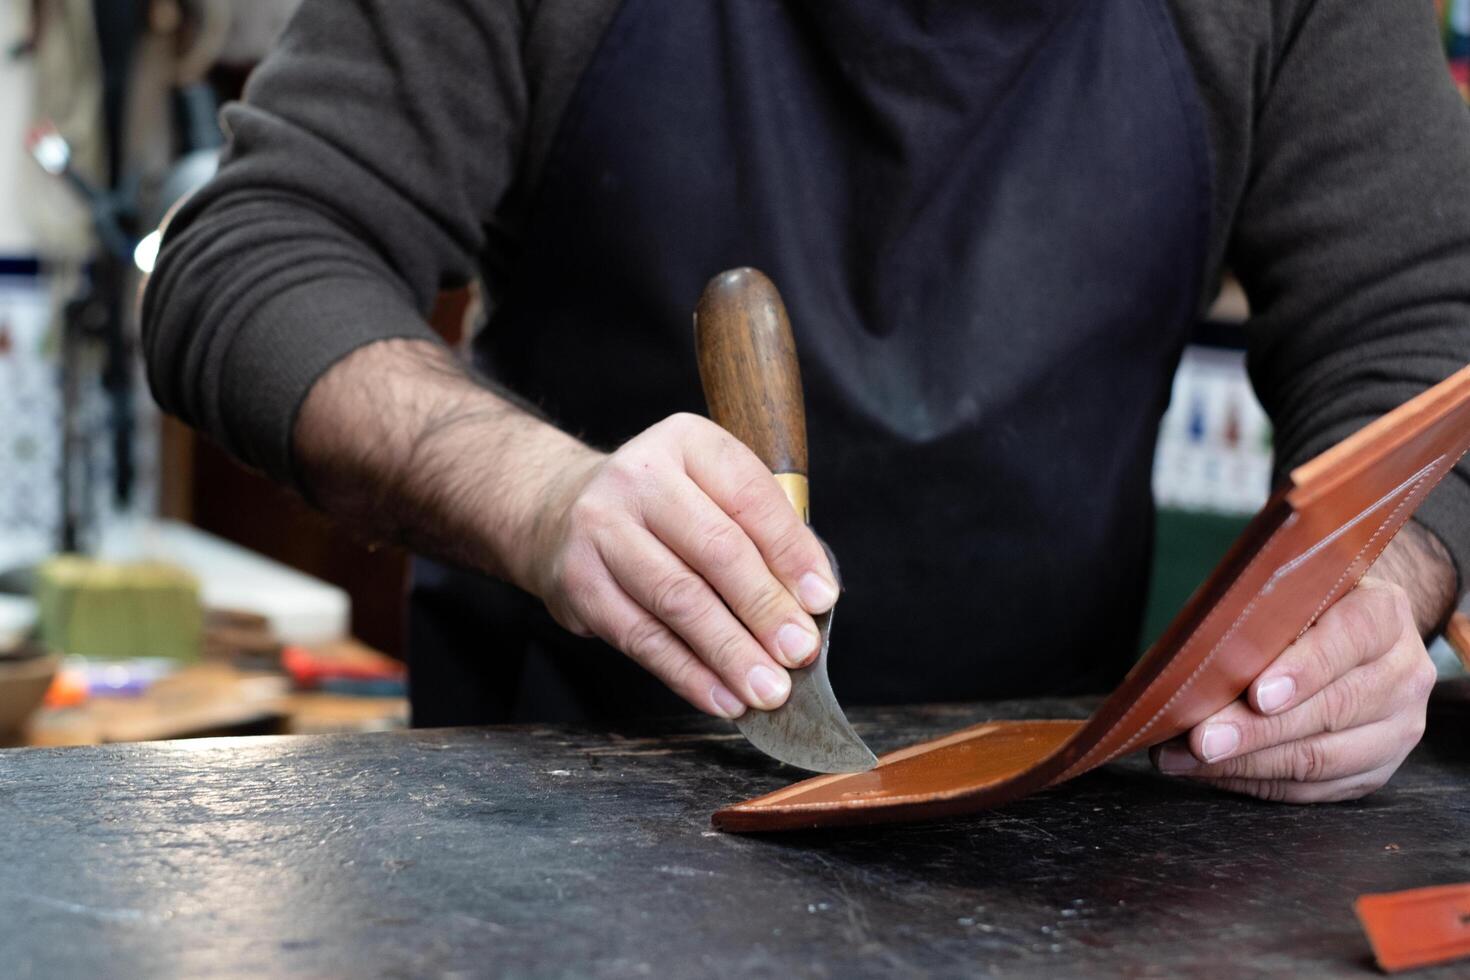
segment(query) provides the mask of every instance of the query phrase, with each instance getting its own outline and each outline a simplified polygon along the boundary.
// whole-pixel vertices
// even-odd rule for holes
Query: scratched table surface
[[[979,975],[1032,976],[1372,976],[1375,970],[1350,908],[1357,894],[1470,880],[1470,699],[1437,705],[1427,739],[1388,789],[1364,802],[1302,809],[1228,797],[1153,774],[1143,759],[1128,760],[998,811],[940,824],[758,837],[714,833],[708,815],[719,805],[781,786],[797,774],[762,758],[719,723],[686,722],[612,734],[543,727],[215,740],[0,752],[0,972],[7,976],[826,976]],[[1083,716],[1081,701],[853,711],[858,729],[881,751],[992,717]]]

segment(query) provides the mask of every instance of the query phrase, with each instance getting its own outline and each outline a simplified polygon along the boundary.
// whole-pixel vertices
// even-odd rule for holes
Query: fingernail
[[[710,698],[718,710],[724,717],[732,719],[739,717],[746,710],[746,705],[730,691],[719,683],[712,685],[710,692]]]
[[[1284,676],[1271,679],[1262,683],[1257,690],[1257,701],[1261,711],[1267,713],[1275,711],[1286,705],[1291,699],[1295,692],[1295,684],[1293,678]]]
[[[1240,733],[1236,726],[1231,724],[1219,724],[1206,726],[1201,742],[1201,751],[1207,762],[1214,762],[1234,752],[1240,743]]]
[[[794,667],[802,665],[816,649],[819,637],[800,626],[793,623],[783,624],[777,634],[777,644],[788,665]]]
[[[1157,764],[1159,769],[1165,773],[1177,773],[1186,772],[1198,767],[1198,760],[1185,747],[1175,744],[1167,744],[1160,749]]]
[[[749,686],[762,707],[774,708],[784,699],[790,689],[790,681],[784,672],[778,673],[763,665],[758,665],[751,668],[747,676]]]
[[[806,609],[812,613],[821,613],[832,607],[835,603],[838,594],[836,587],[816,573],[810,572],[803,575],[798,583],[798,597]]]

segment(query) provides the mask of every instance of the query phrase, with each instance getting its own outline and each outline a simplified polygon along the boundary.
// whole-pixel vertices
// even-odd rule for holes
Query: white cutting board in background
[[[102,559],[121,561],[146,559],[167,561],[187,569],[200,580],[203,603],[208,607],[248,610],[266,617],[276,635],[285,643],[312,644],[347,638],[350,627],[350,601],[345,591],[192,526],[173,521],[149,520],[116,525],[105,530],[97,555]]]

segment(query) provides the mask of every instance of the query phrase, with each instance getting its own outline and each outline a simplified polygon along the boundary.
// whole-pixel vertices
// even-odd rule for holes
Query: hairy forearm
[[[309,491],[321,507],[372,537],[393,541],[520,584],[527,584],[526,556],[534,548],[546,501],[563,495],[602,459],[602,455],[539,418],[504,393],[471,376],[448,350],[432,342],[392,339],[366,346],[339,362],[313,386],[296,421],[294,455]],[[1375,563],[1372,574],[1406,589],[1420,633],[1427,636],[1442,628],[1455,603],[1458,579],[1447,550],[1431,532],[1411,520]]]
[[[321,507],[372,537],[388,540],[527,586],[526,556],[532,548],[546,500],[556,497],[560,488],[591,468],[601,456],[470,374],[446,348],[428,341],[388,340],[365,346],[336,364],[310,389],[293,430],[295,459],[309,491]]]
[[[1453,610],[1457,598],[1458,578],[1454,564],[1446,548],[1434,534],[1412,519],[1386,548],[1373,567],[1371,574],[1401,586],[1408,595],[1417,627],[1421,635],[1427,637],[1441,630]]]

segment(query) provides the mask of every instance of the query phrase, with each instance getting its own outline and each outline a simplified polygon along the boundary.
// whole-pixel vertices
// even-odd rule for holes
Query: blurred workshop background
[[[157,227],[173,204],[210,177],[223,137],[215,120],[218,104],[234,97],[289,19],[298,0],[0,0],[0,392],[0,744],[73,744],[227,733],[361,730],[406,724],[402,651],[405,556],[394,548],[368,548],[157,411],[149,397],[137,351],[136,295],[157,251]],[[1247,382],[1241,325],[1248,313],[1244,296],[1229,282],[1183,357],[1161,430],[1154,483],[1160,509],[1153,591],[1143,642],[1156,636],[1268,495],[1272,431]],[[1447,51],[1461,89],[1470,94],[1470,0],[1441,0]],[[433,322],[451,343],[459,344],[476,315],[473,290],[442,297]],[[1445,673],[1461,670],[1449,644],[1434,650]]]

